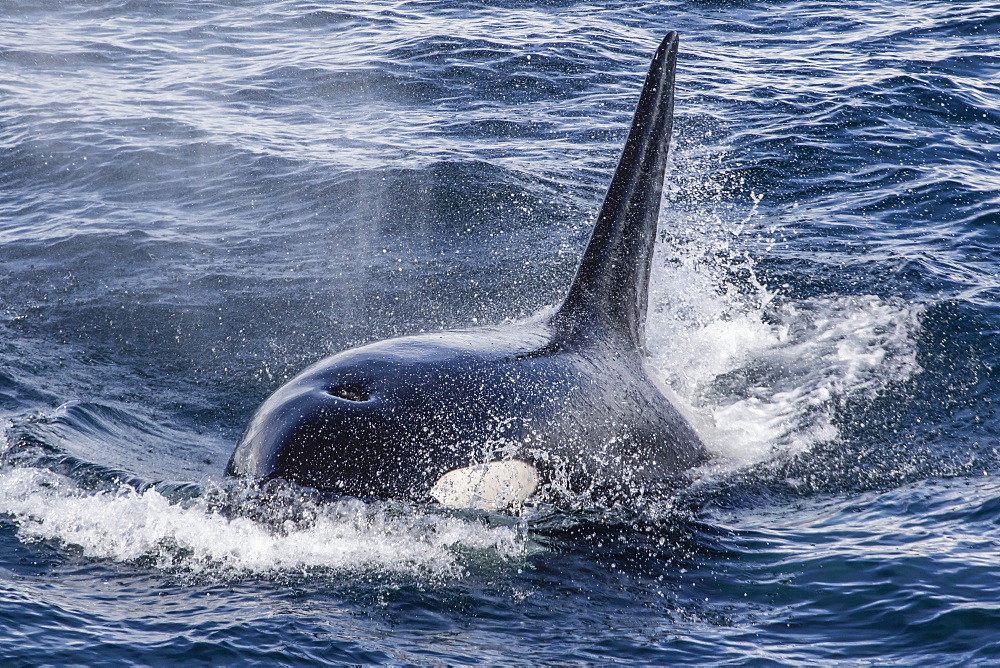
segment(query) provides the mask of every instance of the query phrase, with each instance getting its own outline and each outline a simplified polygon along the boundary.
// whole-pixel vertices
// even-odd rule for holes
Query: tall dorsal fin
[[[649,277],[657,226],[665,167],[672,127],[674,85],[678,34],[670,31],[661,43],[654,57],[641,94],[626,143],[587,247],[568,295],[553,320],[563,343],[586,339],[594,327],[610,328],[612,334],[619,334],[637,349],[643,348]]]

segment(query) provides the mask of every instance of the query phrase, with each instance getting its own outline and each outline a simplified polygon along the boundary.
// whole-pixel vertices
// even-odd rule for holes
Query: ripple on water
[[[637,661],[659,663],[720,661],[952,663],[996,661],[995,510],[996,280],[998,15],[995,3],[903,3],[382,3],[321,7],[294,2],[170,4],[99,2],[7,6],[0,55],[0,340],[0,405],[8,422],[0,480],[0,624],[4,658],[34,663],[310,661],[357,663]],[[556,302],[570,276],[622,141],[649,52],[668,27],[682,30],[676,135],[649,319],[649,346],[656,366],[701,427],[717,459],[679,498],[636,514],[600,507],[565,514],[544,507],[508,521],[400,506],[282,496],[267,504],[214,482],[250,410],[282,379],[326,352],[385,336],[515,318]]]

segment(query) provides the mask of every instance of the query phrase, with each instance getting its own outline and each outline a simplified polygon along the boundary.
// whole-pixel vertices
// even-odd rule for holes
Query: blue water
[[[1000,663],[1000,373],[1000,2],[458,2],[157,2],[86,0],[46,3],[0,1],[0,660],[11,663],[527,663]],[[283,380],[328,353],[387,336],[518,319],[558,302],[566,289],[623,141],[648,59],[668,29],[681,32],[676,127],[649,312],[649,354],[715,456],[677,497],[612,508],[582,500],[577,509],[530,506],[517,516],[478,515],[392,502],[329,501],[292,489],[266,494],[225,481],[221,471],[252,410]]]

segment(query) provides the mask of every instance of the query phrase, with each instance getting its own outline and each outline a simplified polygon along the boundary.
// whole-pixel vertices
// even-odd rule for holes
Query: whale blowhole
[[[355,385],[339,385],[327,390],[327,393],[339,399],[345,400],[350,402],[361,403],[369,401],[371,397],[368,392],[359,386]]]

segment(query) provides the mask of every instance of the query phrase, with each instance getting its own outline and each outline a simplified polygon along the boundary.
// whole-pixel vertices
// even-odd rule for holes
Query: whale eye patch
[[[329,394],[335,397],[349,401],[356,402],[364,402],[370,399],[369,394],[357,385],[338,385],[328,390]]]

